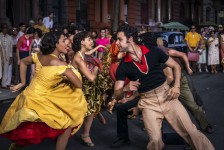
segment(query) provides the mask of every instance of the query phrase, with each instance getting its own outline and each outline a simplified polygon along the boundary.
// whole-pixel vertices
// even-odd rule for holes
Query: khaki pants
[[[162,150],[164,146],[162,139],[162,135],[161,131],[162,123],[164,117],[168,122],[179,135],[189,144],[190,144],[193,149],[202,150],[214,150],[214,148],[210,141],[207,138],[207,137],[197,130],[196,126],[192,123],[190,118],[184,107],[182,105],[177,99],[167,100],[167,92],[170,87],[165,83],[157,88],[153,90],[149,91],[145,93],[141,93],[141,98],[138,104],[138,106],[142,112],[145,127],[147,132],[149,136],[149,142],[147,148],[149,150]]]
[[[179,98],[178,98],[183,105],[190,111],[198,122],[200,126],[200,127],[203,131],[207,126],[209,124],[205,114],[202,108],[196,104],[196,103],[190,89],[189,88],[188,81],[185,75],[182,74],[180,86],[180,94]]]

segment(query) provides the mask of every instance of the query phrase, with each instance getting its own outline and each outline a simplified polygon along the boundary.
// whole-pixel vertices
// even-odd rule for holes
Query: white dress
[[[206,48],[202,49],[199,49],[197,50],[202,52],[199,54],[199,59],[197,63],[200,64],[206,64],[206,50],[207,52]]]
[[[211,36],[208,40],[208,42],[212,41],[213,40],[215,41],[211,42],[208,48],[208,65],[215,65],[220,63],[219,60],[219,46],[215,46],[219,44],[219,42],[218,38],[215,38],[215,39],[212,37]]]

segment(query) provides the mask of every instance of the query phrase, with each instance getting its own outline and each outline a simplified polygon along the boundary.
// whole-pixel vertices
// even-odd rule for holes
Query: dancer
[[[196,103],[196,101],[198,99],[194,98],[193,94],[190,89],[189,84],[189,82],[192,82],[190,77],[186,77],[188,76],[186,73],[185,68],[187,71],[189,75],[190,73],[189,74],[188,64],[187,57],[185,53],[177,51],[173,49],[167,49],[162,48],[161,50],[162,50],[168,55],[171,57],[181,66],[182,70],[181,78],[180,83],[180,95],[178,98],[183,105],[189,110],[198,123],[200,127],[201,130],[207,133],[213,133],[214,131],[213,127],[209,123],[206,116],[204,110]],[[163,70],[165,75],[166,75],[167,80],[167,84],[171,85],[172,86],[174,80],[172,68],[165,66]],[[184,65],[182,62],[184,59]],[[195,94],[197,94],[196,90],[195,92],[194,90]],[[201,102],[202,104],[204,103],[202,102]],[[191,69],[190,70],[192,73]]]
[[[170,48],[166,48],[164,45],[164,43],[162,39],[163,38],[157,38],[157,44],[158,48],[159,48],[165,52],[165,53],[169,52],[172,56],[173,53],[177,53],[179,54],[178,57],[179,57],[184,61],[185,65],[185,67],[189,75],[192,75],[193,73],[193,71],[191,70],[187,55],[185,53],[176,51],[176,50]]]
[[[75,53],[71,63],[74,68],[75,69],[79,69],[83,76],[84,81],[83,82],[83,89],[88,105],[88,110],[87,115],[84,122],[83,130],[81,134],[81,139],[83,140],[83,144],[90,147],[93,147],[94,145],[89,135],[94,116],[95,116],[99,113],[102,101],[102,93],[98,84],[99,80],[96,80],[98,73],[98,72],[102,66],[101,65],[98,59],[95,59],[89,56],[92,55],[88,52],[94,53],[95,51],[96,50],[92,50],[93,45],[93,41],[91,37],[91,33],[87,32],[86,30],[75,35],[73,41],[73,50]],[[96,47],[98,48],[102,48],[106,49],[107,48],[101,45],[100,45]],[[84,54],[88,53],[88,57]]]
[[[188,114],[178,99],[177,99],[180,93],[180,83],[181,71],[179,65],[171,58],[159,49],[157,49],[154,47],[147,47],[142,45],[138,45],[138,34],[137,29],[128,25],[124,26],[119,28],[117,36],[117,43],[120,47],[120,51],[126,51],[127,55],[122,60],[117,70],[116,75],[116,81],[114,89],[115,93],[114,92],[116,100],[122,99],[124,95],[124,91],[138,91],[140,94],[140,99],[138,103],[139,108],[142,112],[144,124],[147,132],[149,136],[149,142],[147,148],[149,150],[153,149],[158,150],[163,149],[164,145],[163,140],[162,142],[161,125],[164,117],[174,129],[186,142],[190,144],[193,149],[204,150],[214,150],[214,148],[210,142],[202,133],[198,131],[194,124],[192,123]],[[165,63],[165,64],[173,69],[175,78],[174,85],[175,86],[171,87],[166,83],[166,78],[163,73],[161,63]],[[132,82],[130,82],[129,86],[124,88],[124,82],[127,76]]]
[[[36,64],[36,72],[30,84],[14,101],[6,113],[0,125],[0,135],[9,138],[17,144],[12,144],[10,148],[12,150],[22,146],[40,143],[42,139],[46,138],[57,139],[56,146],[56,150],[65,150],[69,136],[75,134],[81,126],[84,120],[85,114],[87,110],[87,104],[81,89],[82,87],[81,77],[78,71],[73,72],[69,66],[58,58],[60,53],[67,53],[67,46],[64,35],[60,32],[49,32],[43,38],[41,50],[42,54],[36,53],[21,60],[20,67],[21,83],[20,83],[10,88],[13,92],[17,91],[26,85],[26,73],[27,65],[34,63]],[[65,80],[65,76],[66,78],[68,81]]]

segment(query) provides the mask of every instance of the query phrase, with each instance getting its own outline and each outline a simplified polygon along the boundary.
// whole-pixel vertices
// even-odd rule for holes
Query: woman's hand
[[[102,45],[99,45],[93,49],[89,51],[85,52],[85,56],[86,55],[90,56],[91,55],[99,49],[97,48],[102,48],[106,50],[107,48],[106,47]]]
[[[189,51],[193,52],[192,51],[194,50],[190,47],[189,46]]]
[[[102,48],[106,50],[108,48],[102,45],[98,45],[97,48],[98,50],[98,48]]]
[[[25,84],[21,83],[20,83],[16,85],[12,85],[10,88],[11,91],[13,92],[17,92],[18,91],[23,87],[24,87]]]

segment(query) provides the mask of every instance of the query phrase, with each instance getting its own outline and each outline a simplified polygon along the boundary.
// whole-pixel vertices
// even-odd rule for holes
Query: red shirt
[[[31,44],[32,42],[32,38],[27,39],[25,35],[25,34],[19,38],[17,45],[18,50],[21,52],[25,51],[29,51],[30,49]]]
[[[116,80],[119,81],[125,81],[126,77],[130,79],[130,81],[135,81],[139,79],[139,81],[141,84],[139,87],[138,91],[139,93],[143,93],[149,91],[158,87],[163,84],[166,80],[166,78],[163,72],[162,64],[163,64],[168,60],[169,56],[165,54],[162,50],[155,47],[152,47],[140,46],[143,55],[142,56],[141,63],[136,62],[132,60],[131,56],[128,54],[123,58],[118,67],[116,73]]]

